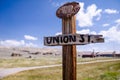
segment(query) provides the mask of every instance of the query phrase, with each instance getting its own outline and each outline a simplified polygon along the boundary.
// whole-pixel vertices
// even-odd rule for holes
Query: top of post
[[[56,12],[56,16],[60,18],[68,18],[73,16],[78,13],[78,12],[80,8],[80,7],[79,3],[75,2],[69,2],[65,4],[58,8]]]

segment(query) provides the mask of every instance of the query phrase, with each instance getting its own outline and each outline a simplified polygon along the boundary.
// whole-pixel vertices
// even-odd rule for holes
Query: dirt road
[[[55,67],[62,66],[62,64],[57,64],[55,65],[50,65],[42,66],[28,67],[12,68],[0,68],[0,79],[9,75],[17,73],[22,71],[29,70],[36,69],[40,68],[38,69],[42,68],[46,68]],[[87,62],[81,62],[76,64],[87,64],[96,63],[105,62],[116,61],[120,60],[120,59],[112,59],[108,60],[100,60]]]

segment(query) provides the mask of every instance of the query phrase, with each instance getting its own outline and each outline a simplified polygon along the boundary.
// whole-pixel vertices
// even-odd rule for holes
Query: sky
[[[72,2],[73,0],[0,0],[0,46],[11,47],[40,47],[40,48],[45,47],[47,46],[44,46],[43,38],[46,36],[55,36],[61,33],[62,31],[62,24],[61,19],[56,16],[56,10],[65,3],[68,2]],[[79,3],[80,7],[81,7],[79,11],[76,15],[76,25],[77,33],[80,34],[94,34],[96,35],[101,34],[105,38],[105,42],[103,43],[99,43],[84,45],[77,45],[77,50],[82,51],[88,50],[92,51],[93,49],[97,51],[119,51],[120,53],[120,47],[119,49],[120,43],[120,4],[119,6],[120,0],[74,0],[75,1]]]

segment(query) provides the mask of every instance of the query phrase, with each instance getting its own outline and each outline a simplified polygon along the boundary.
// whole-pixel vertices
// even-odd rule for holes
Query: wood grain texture
[[[63,55],[62,53],[63,57],[62,59],[63,65],[63,80],[76,80],[76,57],[77,59],[76,54],[76,45],[66,45],[62,46],[62,51]],[[62,34],[76,34],[76,21],[75,16],[73,16],[69,18],[63,18],[62,21]]]

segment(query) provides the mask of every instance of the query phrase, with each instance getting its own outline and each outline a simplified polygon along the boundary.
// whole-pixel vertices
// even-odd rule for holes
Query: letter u
[[[48,37],[46,38],[47,42],[46,40],[47,44],[50,44],[52,41],[52,37]]]

